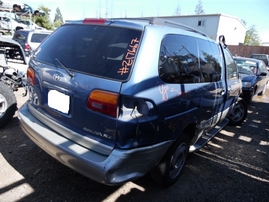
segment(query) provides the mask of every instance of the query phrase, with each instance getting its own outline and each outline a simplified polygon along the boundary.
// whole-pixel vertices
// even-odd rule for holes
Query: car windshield
[[[235,61],[237,64],[238,68],[238,72],[242,74],[252,75],[256,75],[257,71],[257,66],[256,62],[245,60],[235,60]]]
[[[139,44],[140,39],[142,32],[137,30],[115,27],[91,25],[82,25],[78,26],[66,25],[61,27],[52,34],[44,44],[39,47],[35,54],[36,60],[53,65],[58,67],[59,61],[72,72],[80,72],[93,75],[122,81],[127,79],[131,71]]]

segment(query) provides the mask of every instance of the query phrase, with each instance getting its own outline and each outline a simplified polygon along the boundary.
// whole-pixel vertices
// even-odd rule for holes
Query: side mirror
[[[267,73],[265,72],[261,72],[259,76],[267,76]]]

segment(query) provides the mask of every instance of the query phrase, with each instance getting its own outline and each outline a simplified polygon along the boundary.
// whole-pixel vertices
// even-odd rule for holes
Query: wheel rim
[[[8,106],[7,101],[3,95],[1,93],[0,95],[0,118],[4,115],[7,109],[7,104]]]
[[[170,177],[172,178],[176,178],[179,174],[183,168],[187,157],[188,151],[188,145],[184,142],[177,147],[177,148],[175,152],[171,158],[170,165]]]
[[[233,109],[231,114],[230,117],[232,120],[237,121],[241,119],[244,115],[244,107],[239,101],[234,107],[234,109]]]

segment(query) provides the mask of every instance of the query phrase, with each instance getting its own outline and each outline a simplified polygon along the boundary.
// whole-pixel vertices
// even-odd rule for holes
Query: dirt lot
[[[227,126],[202,149],[198,152],[191,154],[188,159],[187,166],[178,182],[171,187],[165,189],[153,183],[149,176],[145,176],[138,180],[114,187],[107,186],[97,183],[78,174],[55,160],[36,146],[23,132],[20,128],[16,113],[13,119],[4,129],[0,129],[0,202],[23,201],[49,201],[53,202],[70,201],[102,201],[106,202],[123,201],[214,201],[256,201],[260,202],[269,200],[269,85],[264,97],[258,96],[254,98],[254,102],[249,105],[248,116],[245,122],[239,127]],[[19,107],[26,101],[21,95],[22,91],[16,92]]]

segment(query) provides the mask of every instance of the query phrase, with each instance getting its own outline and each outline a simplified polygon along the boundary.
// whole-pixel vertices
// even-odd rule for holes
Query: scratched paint
[[[123,61],[122,62],[122,66],[118,71],[119,74],[122,75],[126,74],[128,73],[131,66],[133,65],[135,54],[137,50],[139,44],[139,40],[136,38],[137,39],[132,39],[128,47],[127,52],[125,56]]]
[[[175,89],[173,86],[170,91],[169,90],[169,89],[168,85],[164,85],[162,84],[160,85],[159,86],[159,91],[162,96],[162,101],[167,101],[169,97],[168,94],[169,91],[170,92],[176,95],[174,95],[174,98],[177,97],[181,96],[183,98],[190,98],[191,96],[189,92],[182,92],[181,90]]]

